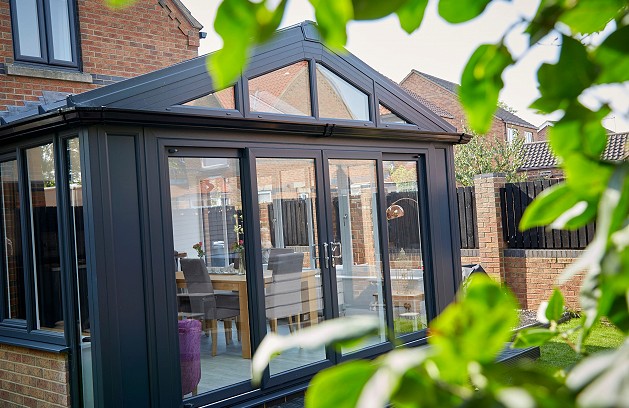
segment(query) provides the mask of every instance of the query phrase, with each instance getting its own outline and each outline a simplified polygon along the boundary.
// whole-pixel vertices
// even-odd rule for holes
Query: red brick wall
[[[48,407],[53,408],[71,406],[69,376],[69,366],[66,354],[57,354],[0,344],[0,406],[4,408],[33,407]]]
[[[198,30],[193,27],[170,0],[166,0],[163,7],[157,0],[139,0],[131,7],[120,10],[111,10],[105,7],[103,1],[85,0],[77,0],[79,18],[80,48],[83,63],[82,72],[93,76],[93,83],[89,83],[55,79],[37,78],[30,76],[7,75],[5,64],[13,64],[14,56],[9,5],[9,0],[0,0],[0,111],[11,105],[23,105],[25,101],[36,101],[42,90],[72,93],[80,93],[117,80],[135,76],[174,64],[197,56],[199,43]]]
[[[447,90],[426,78],[414,72],[413,72],[399,84],[404,88],[411,90],[431,102],[452,114],[455,119],[447,118],[443,118],[457,128],[459,132],[463,131],[465,127],[469,127],[465,118],[465,113],[457,95]],[[488,135],[498,135],[506,140],[507,134],[505,123],[494,116]],[[517,129],[520,136],[524,137],[524,131],[532,131],[534,140],[537,140],[537,130],[509,124],[508,127]]]

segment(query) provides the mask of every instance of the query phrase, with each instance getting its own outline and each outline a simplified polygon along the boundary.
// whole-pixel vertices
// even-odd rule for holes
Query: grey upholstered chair
[[[212,356],[217,355],[217,320],[223,320],[227,344],[231,344],[232,319],[236,319],[238,337],[240,341],[240,328],[238,318],[240,314],[240,310],[238,293],[227,291],[215,291],[205,264],[202,259],[191,259],[183,258],[181,262],[181,267],[186,283],[188,293],[178,294],[180,311],[186,311],[203,315],[203,329],[207,335],[209,330],[212,336]]]
[[[299,327],[299,322],[302,311],[301,286],[303,261],[304,253],[287,253],[285,254],[278,254],[269,260],[268,269],[272,270],[272,281],[266,285],[265,292],[266,317],[269,319],[271,331],[277,332],[277,319],[282,318],[288,318],[289,325],[289,329],[292,333],[293,316],[297,318],[297,324]]]

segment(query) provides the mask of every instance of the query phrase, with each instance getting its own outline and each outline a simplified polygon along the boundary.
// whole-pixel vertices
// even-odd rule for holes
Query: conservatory
[[[73,406],[132,406],[177,407],[258,405],[304,389],[315,372],[348,359],[372,357],[402,343],[412,346],[425,344],[427,323],[451,302],[461,275],[452,146],[470,140],[389,80],[350,54],[336,54],[324,46],[310,22],[279,31],[271,42],[256,49],[240,79],[230,87],[215,90],[203,57],[43,106],[33,115],[6,117],[0,127],[1,246],[0,345],[14,354],[61,362],[41,369],[56,372]],[[359,347],[288,350],[272,361],[259,388],[251,385],[251,357],[267,332],[288,334],[336,317],[368,314],[379,318],[381,331]]]

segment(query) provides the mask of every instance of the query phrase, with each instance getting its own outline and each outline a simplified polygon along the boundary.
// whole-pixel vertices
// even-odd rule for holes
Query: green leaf
[[[361,0],[352,0],[353,8],[353,16],[355,20],[370,20],[382,18],[387,16],[406,4],[408,0],[391,0],[383,1]]]
[[[546,113],[550,113],[564,108],[581,94],[583,90],[591,86],[598,73],[597,66],[590,61],[586,48],[579,41],[567,36],[563,36],[559,61],[555,64],[544,63],[538,70],[539,89],[542,96],[534,102],[531,107]]]
[[[582,196],[593,198],[597,198],[605,189],[614,169],[612,165],[591,159],[579,154],[573,154],[564,158],[563,166],[566,178],[566,183],[574,190],[579,191]]]
[[[463,72],[459,91],[461,100],[470,125],[474,131],[483,134],[489,130],[494,113],[497,107],[499,93],[504,84],[501,77],[503,70],[514,62],[507,48],[502,44],[485,44],[478,47],[469,60]]]
[[[434,359],[438,364],[443,380],[467,385],[469,362],[477,362],[481,364],[493,362],[497,355],[503,348],[505,343],[512,336],[512,329],[517,323],[517,303],[513,295],[486,276],[480,276],[471,278],[464,296],[461,300],[448,306],[430,325],[430,331],[429,344],[436,349]],[[483,339],[482,347],[477,346],[479,339]]]
[[[600,122],[610,111],[606,105],[602,107],[597,111],[593,111],[583,106],[578,101],[574,101],[568,104],[564,116],[550,129],[549,136],[551,146],[554,153],[560,158],[564,158],[574,153],[582,154],[594,160],[599,160],[606,146],[608,137],[605,129]]]
[[[529,45],[532,46],[546,36],[550,31],[554,29],[556,23],[564,11],[564,2],[555,0],[542,0],[538,8],[535,16],[525,31],[530,35]]]
[[[329,344],[362,337],[378,331],[379,323],[377,318],[370,316],[352,316],[354,317],[340,318],[326,321],[320,324],[303,329],[292,335],[285,336],[269,333],[265,336],[252,359],[252,382],[257,385],[260,381],[265,368],[273,357],[286,350],[294,348],[317,349]]]
[[[595,82],[601,84],[629,81],[629,26],[624,26],[609,35],[599,46],[594,53],[594,60],[601,68],[601,72]]]
[[[332,407],[345,408],[354,408],[366,383],[376,371],[377,366],[372,362],[362,360],[350,361],[352,362],[343,363],[335,367],[321,371],[312,380],[305,398],[305,405],[310,408],[328,408]]]
[[[468,21],[480,15],[491,1],[492,0],[470,0],[466,1],[452,0],[440,0],[439,2],[438,9],[440,16],[450,23],[460,23]]]
[[[564,309],[564,299],[562,293],[556,288],[554,288],[553,292],[546,308],[545,314],[546,318],[550,321],[559,321],[563,315]]]
[[[334,49],[339,50],[343,49],[347,41],[346,25],[354,16],[353,6],[351,0],[309,0],[315,10],[315,14],[318,29],[321,34],[323,39],[327,45]]]
[[[111,8],[116,9],[118,9],[130,6],[134,4],[137,0],[105,0],[106,5]]]
[[[526,209],[520,222],[519,228],[523,231],[534,227],[548,225],[582,200],[566,183],[560,183],[542,191]]]
[[[401,26],[406,32],[410,34],[419,28],[423,19],[428,2],[428,0],[408,0],[405,4],[398,8],[396,12],[398,16]]]
[[[544,345],[558,334],[553,332],[548,329],[542,328],[531,328],[519,331],[513,343],[512,347],[517,348],[524,348]]]
[[[608,23],[615,18],[620,10],[626,6],[626,0],[608,0],[604,1],[598,0],[581,0],[574,2],[574,6],[566,10],[559,19],[559,21],[569,26],[573,33],[588,34],[603,30]]]

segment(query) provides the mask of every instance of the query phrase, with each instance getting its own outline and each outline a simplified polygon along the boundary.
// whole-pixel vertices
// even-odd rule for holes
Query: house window
[[[507,131],[507,140],[510,144],[511,143],[514,141],[518,134],[517,130],[512,128],[508,128]]]
[[[12,20],[15,58],[18,61],[30,62],[69,67],[78,67],[77,54],[75,9],[74,0],[11,0],[11,16]]]
[[[331,118],[353,120],[369,121],[369,104],[368,95],[355,87],[322,65],[316,63],[317,93],[320,118]]]
[[[255,112],[308,116],[312,115],[310,91],[310,83],[308,61],[302,61],[251,79],[248,82],[250,111]]]
[[[526,131],[525,132],[525,141],[526,143],[530,143],[533,142],[533,136],[532,132]]]

